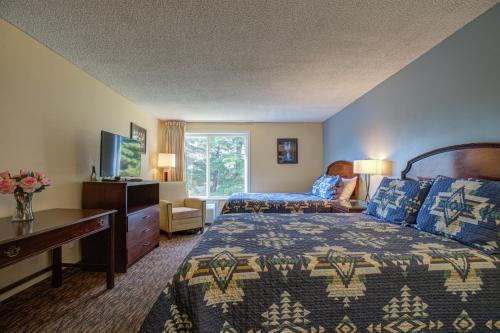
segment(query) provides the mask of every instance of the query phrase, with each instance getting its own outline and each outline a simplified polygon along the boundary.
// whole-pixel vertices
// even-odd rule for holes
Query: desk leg
[[[111,214],[109,217],[109,223],[110,227],[107,231],[106,244],[107,242],[107,260],[106,265],[107,263],[106,271],[107,289],[112,289],[114,286],[114,273],[115,269],[114,250],[114,239],[115,234],[114,230],[115,224],[115,214]]]
[[[52,250],[52,286],[55,287],[60,287],[62,283],[62,249],[61,247],[57,247]]]

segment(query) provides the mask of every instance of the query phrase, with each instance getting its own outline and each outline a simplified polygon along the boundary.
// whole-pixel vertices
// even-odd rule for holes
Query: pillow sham
[[[350,178],[341,178],[341,179],[343,186],[342,190],[338,196],[338,200],[349,200],[351,197],[355,189],[357,182],[357,175],[356,177]]]
[[[492,254],[500,253],[499,227],[500,223],[500,182],[472,178],[462,179],[455,179],[443,176],[439,176],[435,181],[417,217],[417,228],[423,231],[429,232],[457,240],[463,243],[480,249],[487,253]]]
[[[343,193],[345,186],[345,185],[341,177],[339,176],[337,177],[339,178],[333,189],[333,194],[331,198],[331,199],[335,200],[339,200],[340,195]]]
[[[418,212],[427,195],[432,183],[431,181],[404,180],[396,179],[391,179],[386,177],[381,182],[374,196],[368,205],[367,210],[367,214],[371,215],[384,220],[388,222],[400,224],[414,224],[416,220]]]
[[[313,194],[319,187],[320,186],[322,181],[325,176],[326,175],[322,175],[316,179],[313,184],[309,193]]]
[[[325,199],[333,199],[336,194],[338,189],[336,188],[339,184],[340,178],[339,176],[329,176],[323,175],[315,181],[311,190],[311,194],[318,196]]]

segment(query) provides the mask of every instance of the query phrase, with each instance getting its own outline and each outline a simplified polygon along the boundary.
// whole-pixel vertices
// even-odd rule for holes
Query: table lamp
[[[175,166],[176,163],[175,154],[167,153],[159,153],[158,156],[158,163],[157,163],[159,168],[163,168],[163,181],[168,182],[168,171]]]
[[[365,180],[366,192],[365,201],[369,201],[370,199],[369,191],[370,187],[370,183],[371,175],[377,175],[386,174],[388,171],[390,162],[386,160],[380,160],[375,159],[371,160],[355,160],[353,167],[353,172],[357,174],[365,174]]]

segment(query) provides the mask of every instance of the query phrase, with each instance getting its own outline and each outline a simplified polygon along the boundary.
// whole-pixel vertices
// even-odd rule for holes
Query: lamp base
[[[169,181],[168,178],[168,171],[164,170],[163,175],[163,180],[164,182],[168,182]]]
[[[368,202],[370,201],[370,193],[369,195],[370,188],[370,184],[371,176],[369,174],[365,174],[365,182],[366,190],[365,201]]]

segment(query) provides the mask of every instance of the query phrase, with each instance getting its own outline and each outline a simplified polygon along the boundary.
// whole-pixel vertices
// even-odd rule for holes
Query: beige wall
[[[248,131],[250,135],[250,192],[293,192],[308,191],[314,181],[323,171],[323,158],[322,123],[188,123],[186,132],[219,131]],[[277,165],[277,138],[298,138],[299,164]]]
[[[99,166],[99,151],[100,131],[104,130],[128,136],[131,121],[140,125],[148,130],[148,139],[147,155],[143,155],[142,166],[142,177],[147,179],[153,176],[153,169],[149,164],[149,155],[157,150],[157,133],[158,123],[156,119],[129,101],[0,18],[0,171],[7,170],[15,171],[21,168],[34,169],[44,171],[53,181],[54,185],[50,188],[34,197],[34,209],[38,210],[57,207],[78,208],[81,202],[81,182],[87,179],[93,165]],[[46,266],[48,262],[48,255],[44,254],[0,270],[0,288]],[[0,195],[0,216],[8,216],[13,213],[14,203],[12,196]],[[79,257],[78,243],[72,247],[66,246],[63,250],[63,258],[68,261],[76,261]],[[0,297],[5,298],[7,294]]]

